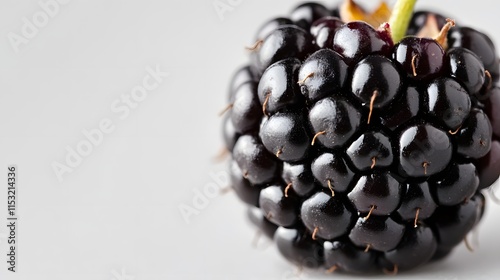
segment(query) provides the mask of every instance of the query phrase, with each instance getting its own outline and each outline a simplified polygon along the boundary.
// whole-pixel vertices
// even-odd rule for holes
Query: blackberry
[[[255,36],[256,44],[250,48],[250,63],[236,71],[229,88],[229,102],[223,122],[224,141],[231,154],[230,175],[234,192],[249,207],[248,218],[264,235],[274,239],[280,253],[288,260],[301,267],[322,267],[328,272],[368,273],[405,271],[445,257],[461,243],[482,218],[486,202],[481,192],[491,186],[500,176],[500,90],[498,83],[500,76],[500,66],[495,47],[487,35],[466,26],[455,26],[455,22],[432,11],[415,12],[412,18],[404,0],[398,1],[393,16],[385,3],[371,14],[350,0],[343,4],[332,9],[316,3],[306,3],[292,10],[291,16],[272,19],[263,25]]]

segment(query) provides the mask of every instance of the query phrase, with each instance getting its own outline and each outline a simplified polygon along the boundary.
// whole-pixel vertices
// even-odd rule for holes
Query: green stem
[[[413,10],[417,0],[398,0],[393,10],[392,15],[389,22],[391,27],[392,32],[392,36],[394,43],[398,43],[406,34],[411,18],[413,14]]]

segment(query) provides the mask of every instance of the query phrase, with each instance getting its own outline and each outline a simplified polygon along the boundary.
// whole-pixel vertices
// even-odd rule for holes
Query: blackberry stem
[[[392,32],[392,38],[394,43],[398,43],[405,35],[407,31],[411,18],[413,14],[414,7],[417,1],[418,0],[398,0],[393,10],[392,15],[389,22]]]

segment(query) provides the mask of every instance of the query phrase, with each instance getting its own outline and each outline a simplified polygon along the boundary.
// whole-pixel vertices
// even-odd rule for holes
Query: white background
[[[120,0],[92,1],[74,0],[65,5],[16,52],[7,36],[12,33],[21,34],[24,16],[30,20],[42,10],[38,1],[1,0],[0,6],[0,161],[0,279],[74,280],[245,279],[343,279],[343,275],[329,276],[307,270],[297,277],[294,273],[296,269],[281,258],[272,245],[265,250],[252,248],[251,243],[255,230],[246,222],[245,207],[231,194],[211,198],[208,206],[186,223],[178,209],[181,204],[191,205],[196,191],[216,182],[209,174],[225,170],[225,164],[214,164],[213,159],[221,146],[219,110],[225,106],[228,80],[234,69],[246,62],[244,46],[252,44],[255,31],[266,19],[289,12],[300,1],[231,1],[239,4],[220,18],[213,6],[214,1],[155,0],[127,1]],[[500,276],[500,245],[498,239],[500,207],[490,204],[479,232],[481,246],[472,255],[461,245],[449,259],[398,277],[409,279],[491,279]],[[498,10],[493,1],[442,1],[420,0],[419,7],[433,7],[456,17],[461,23],[477,27],[500,40]],[[5,260],[6,248],[6,165],[16,163],[19,169],[19,229],[18,274],[7,273]],[[84,138],[82,131],[96,129],[104,118],[111,120],[115,129],[70,173],[65,173],[61,183],[51,167],[54,162],[65,163],[66,148],[75,149]],[[156,66],[171,74],[126,116],[112,112],[111,106],[143,81],[148,74],[146,68]]]

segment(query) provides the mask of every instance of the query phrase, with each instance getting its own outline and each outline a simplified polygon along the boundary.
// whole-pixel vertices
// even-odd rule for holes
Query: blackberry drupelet
[[[350,0],[343,4],[331,10],[320,4],[306,3],[294,9],[289,18],[283,17],[269,20],[257,32],[255,45],[250,48],[251,63],[239,69],[230,83],[229,102],[223,124],[224,141],[231,154],[230,172],[234,191],[249,208],[248,217],[264,235],[273,238],[284,257],[299,266],[322,267],[328,272],[343,271],[350,273],[398,273],[444,257],[463,241],[468,246],[466,236],[480,221],[484,213],[485,199],[481,191],[491,186],[500,176],[500,89],[497,85],[500,75],[500,66],[495,47],[487,35],[468,27],[459,25],[439,14],[427,11],[415,12],[411,18],[409,11],[399,10],[404,0],[399,1],[389,25],[390,9],[384,4],[371,14]]]

